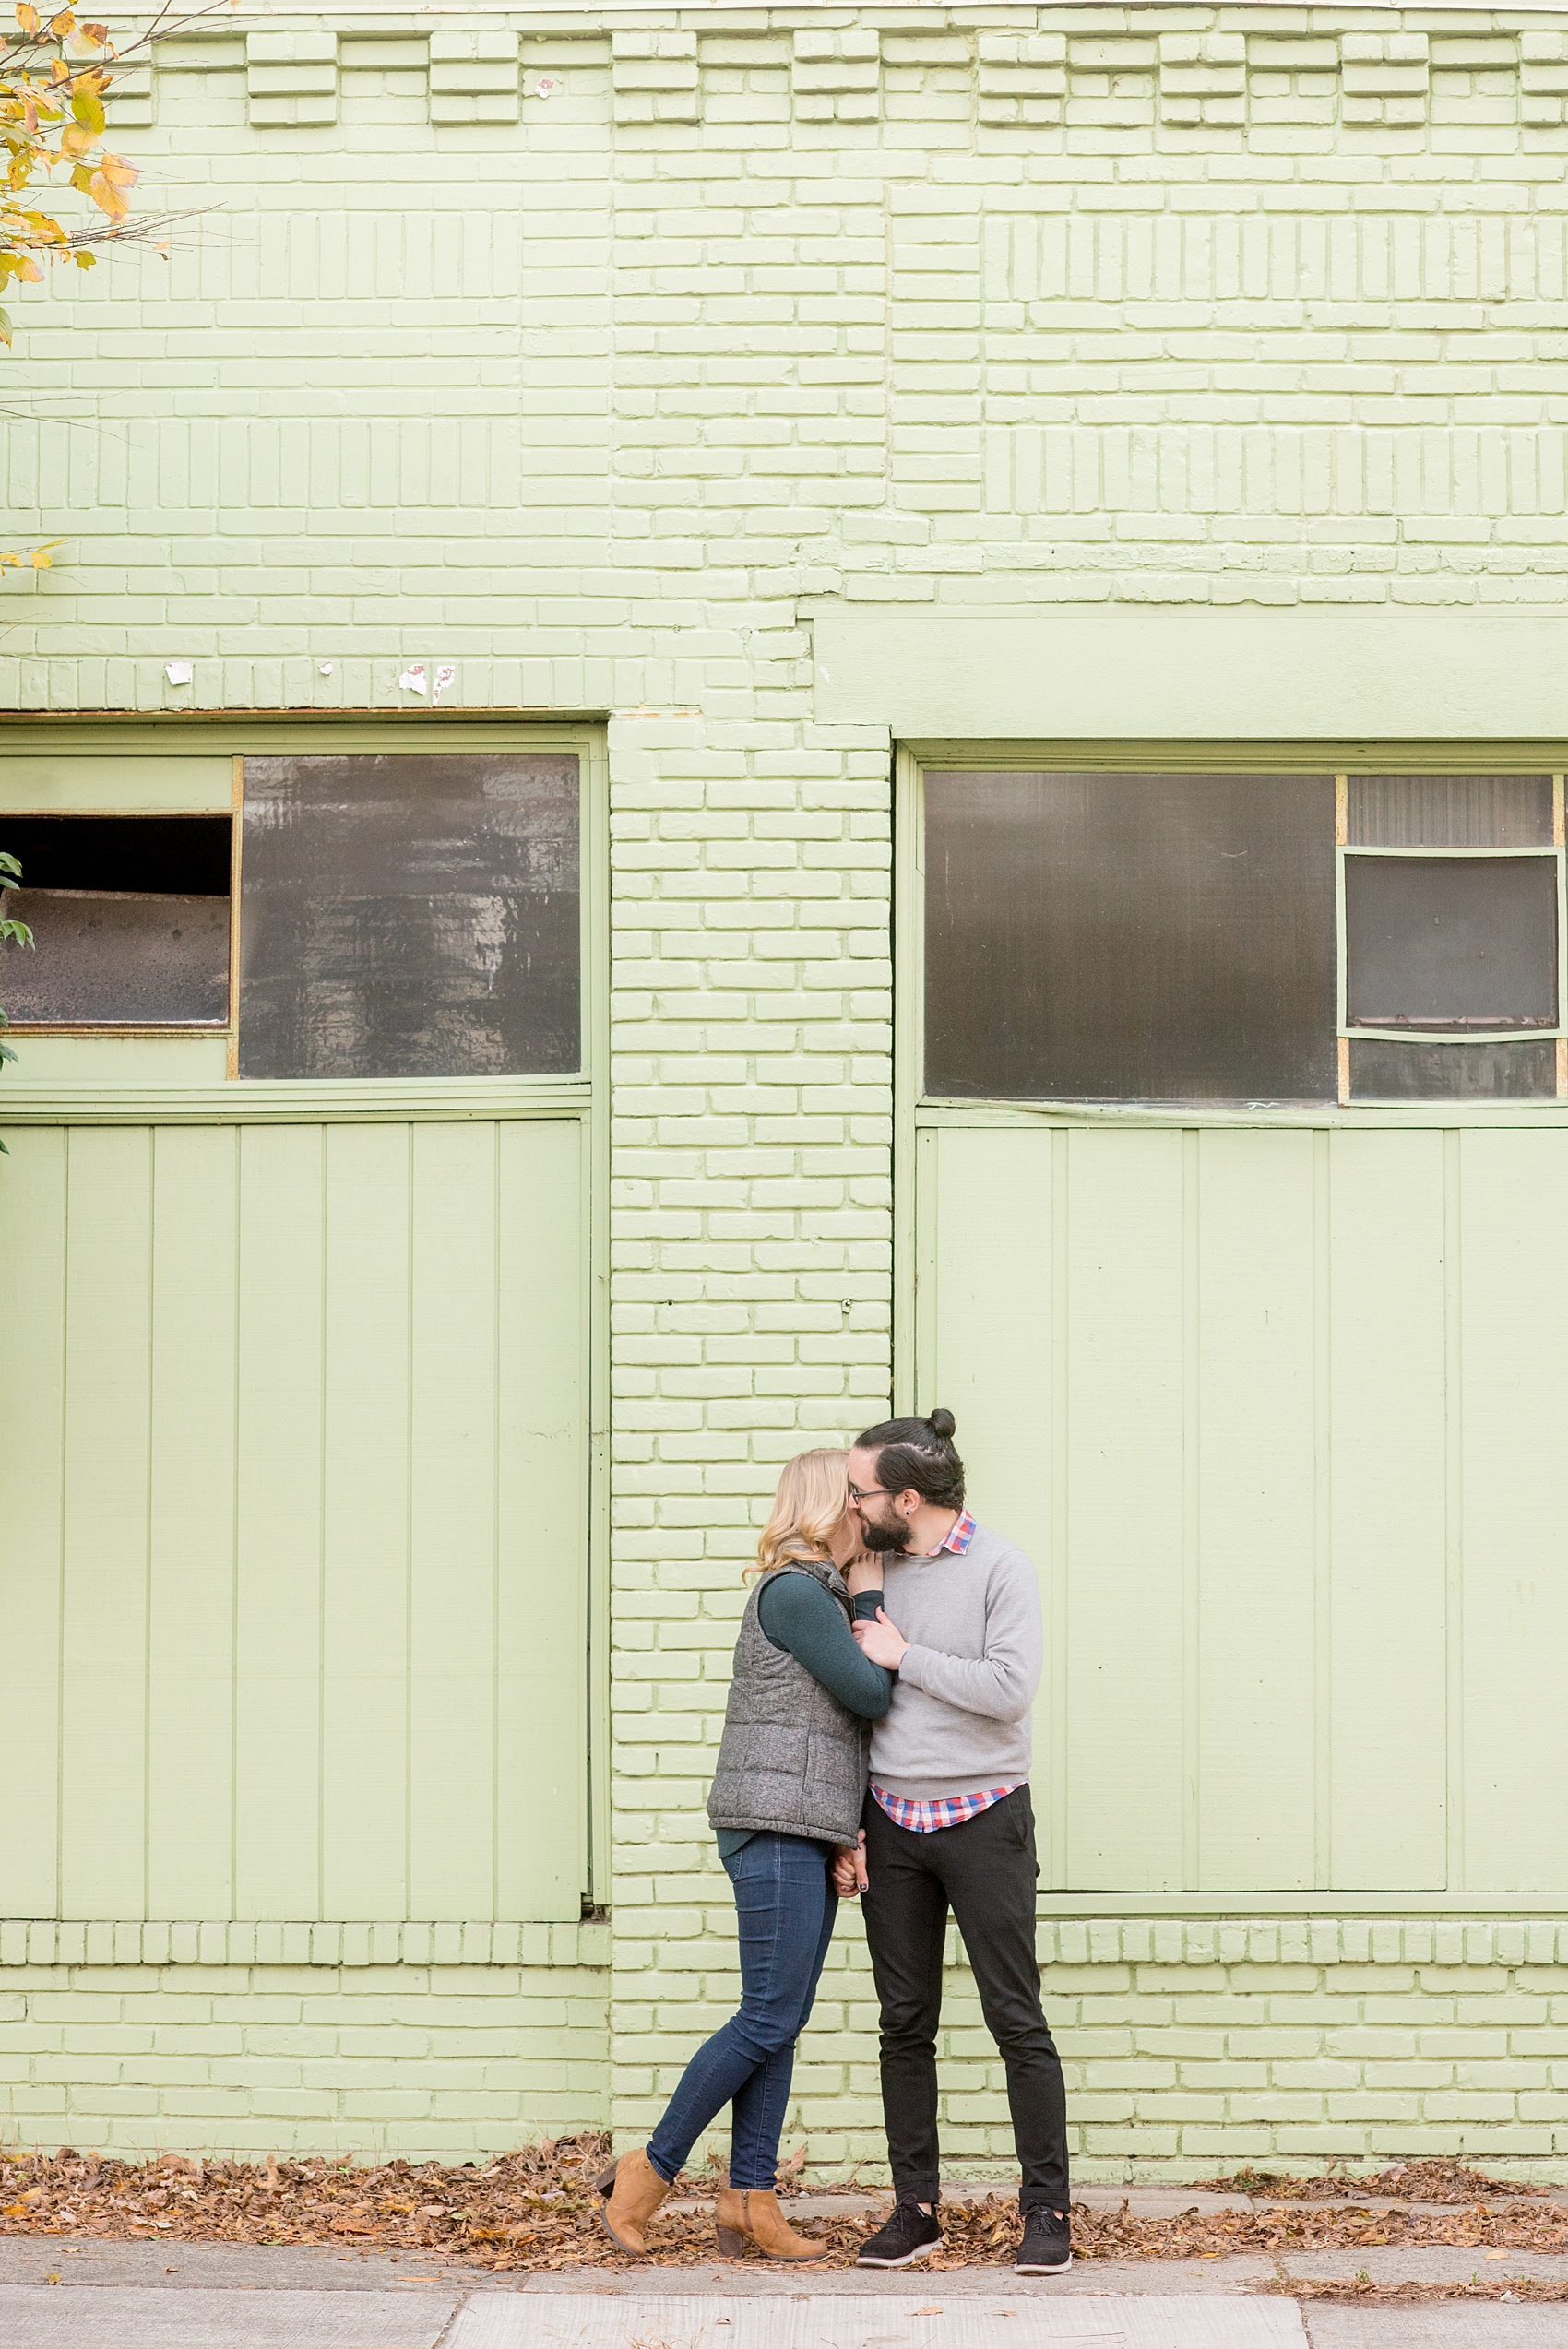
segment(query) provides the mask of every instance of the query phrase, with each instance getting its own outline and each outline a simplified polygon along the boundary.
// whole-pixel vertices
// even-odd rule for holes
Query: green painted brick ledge
[[[609,1929],[603,1923],[386,1922],[368,1923],[42,1921],[0,1921],[0,1968],[152,1966],[255,1967],[386,1967],[469,1966],[600,1968],[609,1963]]]
[[[612,1923],[367,1922],[13,1921],[0,1922],[0,1968],[102,1966],[470,1966],[606,1968],[612,1964]],[[1116,1919],[1044,1921],[1038,1929],[1037,1951],[1041,1966],[1430,1966],[1482,1968],[1568,1965],[1568,1919],[1498,1920],[1302,1917],[1299,1919]],[[947,1963],[963,1963],[951,1935]]]

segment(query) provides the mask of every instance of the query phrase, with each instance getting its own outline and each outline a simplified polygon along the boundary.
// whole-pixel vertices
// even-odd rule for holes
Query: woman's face
[[[859,1526],[850,1512],[847,1509],[828,1536],[826,1545],[834,1565],[841,1571],[853,1560],[861,1546]]]

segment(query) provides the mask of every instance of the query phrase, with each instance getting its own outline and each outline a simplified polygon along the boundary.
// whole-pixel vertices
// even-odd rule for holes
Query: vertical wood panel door
[[[15,1287],[0,1373],[6,1522],[0,1551],[0,1709],[13,1750],[0,1824],[0,1880],[9,1916],[192,1919],[572,1919],[587,1885],[588,1680],[587,1173],[583,1123],[564,1119],[420,1123],[18,1128],[0,1166],[0,1224]]]
[[[1557,1430],[1568,1417],[1568,1283],[1549,1241],[1568,1211],[1568,1136],[1539,1131],[965,1128],[927,1127],[918,1148],[917,1406],[955,1410],[976,1513],[1028,1548],[1039,1570],[1049,1651],[1035,1728],[1043,1882],[1081,1892],[1558,1892],[1568,1886],[1568,1833],[1541,1811],[1541,1789],[1556,1782],[1556,1691],[1568,1675],[1568,1580],[1562,1572]]]

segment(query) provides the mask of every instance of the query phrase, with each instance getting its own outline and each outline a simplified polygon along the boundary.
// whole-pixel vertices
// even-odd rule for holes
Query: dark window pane
[[[55,1025],[223,1025],[229,1001],[231,819],[226,816],[80,816],[21,815],[0,823],[0,848],[20,860],[23,884],[4,908],[32,926],[36,947],[9,952],[0,963],[0,999],[13,1023]]]
[[[926,775],[926,1086],[931,1094],[962,1097],[1191,1099],[1331,1099],[1336,1093],[1334,786],[1331,776],[976,773]]]
[[[1552,792],[1550,776],[1482,775],[1360,775],[1348,777],[1348,842],[1376,846],[1519,848],[1552,845]]]
[[[1448,859],[1350,856],[1345,859],[1348,1023],[1360,1026],[1464,1028],[1557,1026],[1557,872],[1555,858]]]
[[[242,1075],[258,1077],[391,1077],[570,1073],[580,1066],[578,777],[576,758],[561,753],[459,753],[246,759],[244,768],[239,1062]]]
[[[35,949],[8,950],[0,967],[0,999],[12,1024],[177,1024],[227,1022],[229,991],[230,901],[225,897],[137,893],[77,892],[23,888],[8,898],[6,910],[32,926]]]
[[[30,888],[113,891],[228,897],[231,885],[231,818],[227,815],[162,816],[8,815],[0,820],[0,847],[21,861],[23,884]]]
[[[1547,1039],[1446,1045],[1429,1041],[1352,1038],[1349,1043],[1351,1100],[1554,1099],[1556,1044]]]

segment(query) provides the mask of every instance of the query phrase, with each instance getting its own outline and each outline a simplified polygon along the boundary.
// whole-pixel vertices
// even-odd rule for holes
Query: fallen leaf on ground
[[[352,2236],[358,2250],[376,2248],[514,2273],[634,2266],[605,2238],[594,2178],[610,2151],[606,2137],[584,2135],[528,2146],[484,2164],[389,2163],[373,2167],[317,2157],[243,2162],[166,2156],[141,2163],[78,2153],[0,2153],[0,2236],[87,2235],[102,2239],[323,2245]],[[1217,2260],[1244,2252],[1285,2260],[1297,2250],[1463,2248],[1506,2257],[1520,2251],[1568,2252],[1568,2203],[1452,2164],[1431,2162],[1350,2181],[1266,2177],[1251,2171],[1215,2183],[1253,2197],[1253,2207],[1146,2217],[1121,2207],[1072,2209],[1073,2251],[1082,2260]],[[1012,2266],[1022,2231],[1016,2201],[944,2202],[943,2240],[931,2260],[936,2272],[978,2265]],[[704,2207],[656,2217],[646,2263],[664,2268],[714,2264],[710,2194],[719,2178],[707,2172],[683,2183]],[[846,2209],[814,2220],[828,2269],[849,2268],[881,2213]],[[1343,2201],[1348,2191],[1382,2196],[1396,2179],[1411,2204],[1380,2213]],[[1319,2296],[1366,2296],[1362,2289],[1324,2284]],[[1492,2297],[1508,2280],[1497,2277],[1471,2288]],[[1325,2182],[1341,2202],[1329,2207]]]

